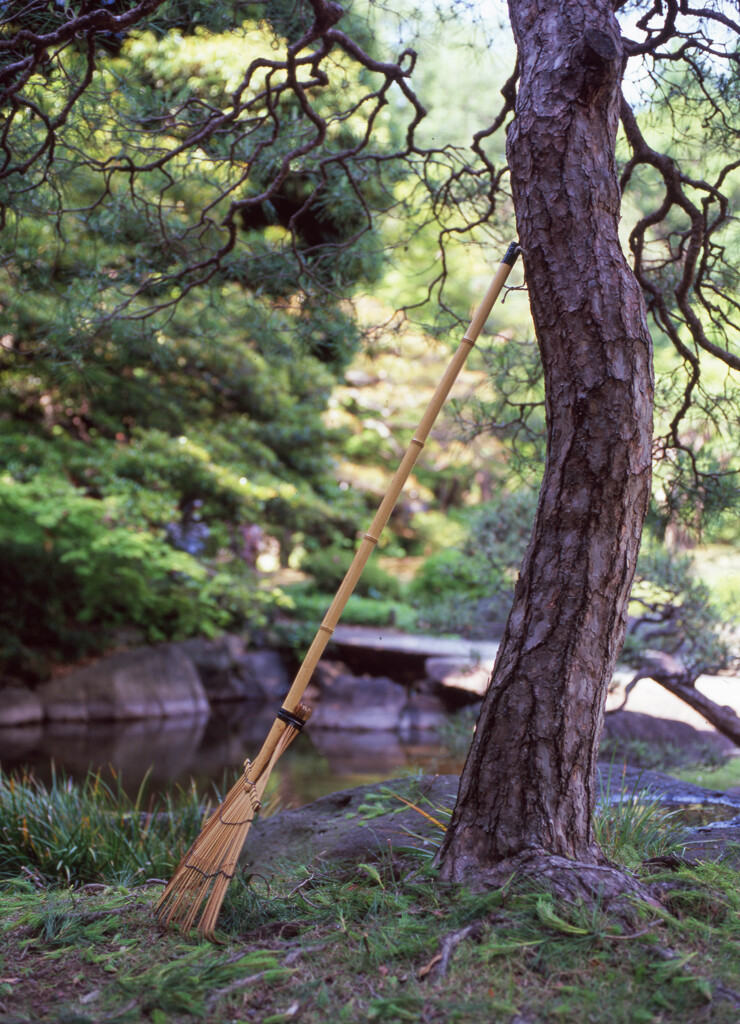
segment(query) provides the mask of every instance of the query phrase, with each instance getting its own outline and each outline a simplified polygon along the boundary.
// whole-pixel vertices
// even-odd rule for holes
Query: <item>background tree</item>
[[[333,44],[309,49],[319,35],[304,12],[272,5],[269,24],[251,7],[242,23],[231,8],[173,3],[66,6],[34,2],[4,5],[0,14],[4,127],[0,173],[5,244],[0,279],[2,310],[2,453],[3,667],[32,678],[49,670],[40,650],[70,659],[107,641],[107,627],[134,624],[151,640],[228,628],[259,628],[280,595],[259,590],[245,536],[254,527],[280,541],[286,559],[296,535],[320,545],[353,532],[358,502],[330,477],[332,434],[320,417],[361,337],[345,301],[354,286],[377,278],[379,242],[370,213],[391,201],[394,141],[404,140],[385,109],[387,90],[408,72],[380,64],[378,90],[359,83],[360,66],[347,50],[331,55],[331,77],[318,69]],[[330,28],[338,12],[318,6],[322,28]]]

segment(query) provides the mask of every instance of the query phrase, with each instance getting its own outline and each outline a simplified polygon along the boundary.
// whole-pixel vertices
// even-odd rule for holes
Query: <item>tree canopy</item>
[[[472,85],[452,99],[445,72],[431,73],[430,41],[414,42],[430,12],[324,2],[245,4],[157,0],[68,3],[9,0],[0,11],[0,199],[4,241],[0,286],[2,326],[3,545],[12,666],[26,665],[33,644],[55,642],[72,656],[90,635],[70,626],[81,598],[89,624],[138,622],[153,638],[264,621],[264,602],[245,559],[245,532],[256,523],[282,540],[286,558],[296,534],[322,542],[353,534],[358,495],[338,492],[331,465],[332,433],[320,414],[362,338],[349,301],[354,293],[398,283],[402,318],[428,320],[436,308],[440,331],[459,321],[470,299],[457,270],[474,265],[512,233],[513,205],[503,135],[513,124],[521,70],[498,9],[490,21],[471,3],[446,8],[432,47],[462,81],[471,64],[448,19],[477,26],[479,42],[512,59],[496,101]],[[652,320],[657,370],[654,502],[650,516],[658,534],[726,517],[737,496],[737,318],[738,82],[737,19],[730,3],[653,2],[614,4],[622,29],[624,74],[617,145],[625,242]],[[540,473],[545,435],[542,367],[529,333],[491,348],[492,400],[474,401],[457,413],[469,436],[483,430],[510,446],[507,469]],[[608,43],[588,29],[583,59],[596,70]],[[113,574],[130,582],[113,600],[100,582]],[[458,112],[462,103],[475,130],[465,139]]]

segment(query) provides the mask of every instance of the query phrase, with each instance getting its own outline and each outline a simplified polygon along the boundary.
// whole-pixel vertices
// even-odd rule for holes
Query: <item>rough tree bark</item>
[[[462,777],[457,805],[438,859],[443,879],[500,884],[517,868],[557,879],[563,892],[619,891],[628,881],[607,865],[592,835],[596,761],[608,685],[623,641],[628,601],[650,489],[653,378],[651,343],[641,291],[621,251],[618,236],[620,197],[615,160],[622,66],[620,35],[610,0],[508,0],[519,55],[520,77],[515,116],[507,139],[513,194],[533,316],[546,380],[548,452],[535,523],[501,647]]]

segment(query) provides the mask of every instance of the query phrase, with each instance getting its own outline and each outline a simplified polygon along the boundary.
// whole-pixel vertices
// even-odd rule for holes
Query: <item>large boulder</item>
[[[425,665],[427,679],[425,689],[439,697],[451,709],[456,709],[478,701],[485,695],[491,675],[492,662],[482,663],[478,661],[466,660],[457,657],[443,656],[426,658]]]
[[[445,824],[455,803],[459,780],[455,775],[426,775],[363,786],[330,794],[298,809],[282,811],[272,817],[255,822],[239,860],[243,871],[269,876],[299,864],[348,862],[355,865],[387,857],[392,850],[401,856],[405,847],[426,851],[431,858],[442,837],[444,830],[423,812]],[[687,856],[725,859],[725,863],[739,863],[733,852],[740,839],[740,800],[726,793],[686,783],[657,772],[639,770],[617,764],[599,764],[598,777],[602,803],[615,803],[631,799],[636,792],[648,790],[652,798],[668,808],[686,806],[719,809],[727,821],[695,829],[687,838]]]
[[[214,640],[195,638],[180,642],[178,646],[195,666],[210,704],[233,701],[261,701],[268,700],[280,702],[289,690],[291,680],[282,658],[276,651],[268,650],[245,651],[244,640],[237,635],[227,634]]]
[[[241,866],[247,870],[269,875],[287,863],[309,863],[314,858],[332,862],[360,863],[388,857],[389,844],[395,847],[415,847],[428,850],[430,858],[443,835],[443,830],[422,813],[434,815],[438,808],[453,808],[459,781],[456,776],[424,776],[416,779],[406,778],[340,791],[321,798],[302,808],[284,811],[266,820],[259,820],[252,829],[240,859]],[[421,808],[409,807],[405,800]]]
[[[44,710],[44,718],[53,721],[79,721],[140,719],[199,714],[208,711],[209,706],[206,694],[193,663],[175,643],[117,653],[102,659],[92,665],[72,672],[40,687],[36,692]]]
[[[0,690],[0,728],[9,727],[38,722],[43,719],[43,709],[40,701],[36,694],[21,685],[4,688]]]
[[[210,703],[234,701],[261,701],[272,698],[279,699],[286,694],[290,684],[286,669],[279,655],[271,650],[246,652],[242,638],[228,634],[214,640],[196,638],[184,641],[178,645],[195,666]]]
[[[399,728],[401,712],[408,700],[405,688],[386,677],[363,676],[359,677],[349,674],[339,674],[332,678],[325,676],[321,688],[321,699],[312,716],[311,723],[312,729],[343,729],[354,731],[393,730]]]
[[[256,689],[262,699],[281,702],[289,690],[292,680],[280,655],[275,651],[265,649],[246,652],[235,660],[235,673],[244,686],[251,691]]]
[[[416,693],[411,695],[400,716],[399,727],[403,735],[412,735],[418,732],[435,731],[443,727],[448,718],[448,716],[444,702],[439,698],[427,693]]]

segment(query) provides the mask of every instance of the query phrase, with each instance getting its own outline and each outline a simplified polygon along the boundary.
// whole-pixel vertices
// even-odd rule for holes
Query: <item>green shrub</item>
[[[462,544],[465,540],[468,530],[467,520],[463,514],[455,510],[446,513],[433,509],[416,513],[411,520],[410,526],[416,537],[415,545],[419,550],[419,554],[431,555],[436,552]]]
[[[389,599],[362,596],[355,593],[351,595],[341,618],[341,622],[345,624],[373,626],[387,626],[392,625],[398,628],[413,631],[416,623],[416,612],[409,604]],[[332,595],[317,592],[311,589],[307,590],[304,583],[286,589],[286,607],[292,619],[306,623],[309,628],[309,634],[301,631],[301,639],[309,635],[311,629],[316,629],[323,618],[332,600]]]
[[[245,624],[264,625],[269,607],[280,600],[280,593],[259,592],[254,575],[238,560],[216,572],[190,555],[172,548],[161,533],[135,527],[120,515],[120,499],[93,500],[67,481],[41,472],[24,484],[5,476],[0,491],[0,556],[4,568],[0,582],[0,669],[35,679],[46,674],[45,653],[71,660],[105,645],[107,628],[124,624],[139,627],[150,642],[199,634],[210,635]]]
[[[302,560],[301,569],[313,577],[316,589],[324,593],[330,593],[338,589],[353,558],[353,552],[346,548],[335,545],[321,550],[307,553]],[[356,594],[367,597],[383,597],[397,600],[401,594],[401,585],[399,581],[381,568],[371,560],[365,567],[355,589]]]
[[[428,629],[462,633],[471,636],[490,636],[492,629],[504,620],[511,604],[516,573],[526,549],[536,506],[536,493],[529,491],[521,491],[511,494],[504,494],[470,512],[467,537],[461,544],[435,553],[422,565],[409,590],[419,609],[419,619]]]

